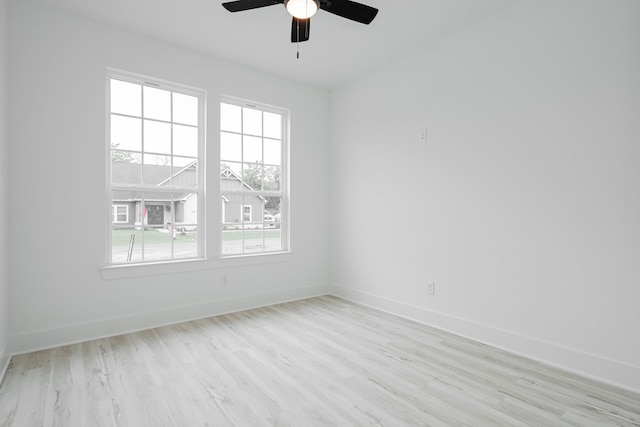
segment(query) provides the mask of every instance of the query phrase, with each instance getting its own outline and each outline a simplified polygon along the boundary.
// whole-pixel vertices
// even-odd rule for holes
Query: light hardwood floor
[[[320,297],[98,340],[14,357],[0,389],[0,426],[13,426],[309,426],[640,426],[640,395],[589,380],[413,322],[332,297]]]

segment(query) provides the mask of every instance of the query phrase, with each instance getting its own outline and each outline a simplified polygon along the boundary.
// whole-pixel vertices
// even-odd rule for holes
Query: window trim
[[[106,175],[105,179],[106,209],[109,219],[111,219],[112,209],[110,173],[111,173],[110,158],[111,153],[109,120],[110,110],[110,79],[114,78],[139,83],[163,84],[177,89],[179,93],[191,92],[200,98],[198,133],[200,143],[198,153],[198,159],[202,166],[198,170],[201,186],[199,195],[200,201],[198,207],[198,232],[199,258],[158,261],[149,261],[141,263],[110,264],[110,258],[112,221],[105,221],[106,248],[105,263],[98,268],[103,280],[114,280],[168,274],[235,268],[246,266],[291,262],[295,256],[290,244],[290,183],[289,179],[290,121],[291,113],[289,109],[261,104],[260,108],[267,111],[285,115],[282,130],[281,174],[284,178],[280,191],[282,193],[280,223],[285,225],[281,226],[282,251],[222,255],[221,222],[215,224],[216,220],[224,220],[224,201],[220,194],[220,186],[219,175],[214,180],[209,170],[208,181],[209,189],[204,179],[207,174],[207,159],[219,168],[219,160],[220,148],[219,143],[212,145],[215,154],[208,154],[206,135],[206,127],[210,118],[207,115],[208,96],[206,90],[113,68],[107,68],[105,79],[105,149]],[[223,102],[248,104],[256,106],[255,102],[221,94],[216,100],[218,106]],[[138,214],[129,208],[129,219]],[[218,142],[219,132],[214,137],[213,142]],[[214,114],[219,108],[212,108]],[[215,120],[219,123],[219,115]],[[210,194],[212,184],[214,189]],[[219,210],[215,213],[217,205]]]
[[[291,262],[295,256],[293,252],[269,252],[263,253],[247,254],[210,259],[186,259],[157,262],[151,262],[135,264],[121,264],[109,265],[99,268],[101,275],[104,280],[110,280],[180,273],[198,271],[215,270],[267,264]]]
[[[105,152],[106,174],[105,183],[107,208],[110,213],[106,222],[106,238],[105,266],[102,270],[107,270],[115,267],[124,268],[137,267],[145,265],[200,260],[206,259],[206,239],[207,239],[205,218],[206,200],[206,184],[205,180],[206,158],[205,148],[206,106],[207,95],[206,90],[186,85],[126,71],[111,68],[107,68],[105,78]],[[111,182],[111,110],[111,80],[118,80],[140,85],[144,87],[157,88],[198,98],[198,120],[197,131],[198,141],[197,160],[198,166],[196,171],[197,187],[188,189],[197,195],[197,222],[196,257],[186,258],[173,258],[165,260],[151,260],[139,262],[112,262],[112,236],[113,224],[123,224],[112,222],[113,191],[137,189],[148,191],[173,193],[180,192],[178,188],[165,189],[149,186],[142,183],[133,187],[115,184]]]

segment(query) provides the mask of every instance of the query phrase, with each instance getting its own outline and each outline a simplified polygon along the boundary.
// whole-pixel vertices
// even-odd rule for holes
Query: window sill
[[[168,261],[152,263],[117,265],[106,266],[99,269],[103,279],[107,280],[178,273],[229,268],[239,267],[280,262],[289,262],[293,257],[292,252],[279,252],[273,253],[223,257],[215,259],[200,259]]]

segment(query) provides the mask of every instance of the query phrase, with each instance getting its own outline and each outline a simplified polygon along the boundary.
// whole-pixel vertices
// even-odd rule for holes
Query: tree
[[[111,153],[111,157],[113,162],[131,163],[136,163],[140,160],[130,152],[126,151],[122,151],[118,150],[119,143],[112,143],[111,146],[112,150]]]
[[[259,191],[278,191],[280,188],[280,167],[274,166],[264,166],[260,163],[246,164],[243,173],[243,181],[254,190]]]
[[[252,189],[256,191],[276,191],[280,190],[280,167],[274,166],[264,166],[259,163],[255,163],[246,165],[243,174],[243,181]],[[280,196],[266,196],[267,201],[265,205],[265,209],[280,211]]]

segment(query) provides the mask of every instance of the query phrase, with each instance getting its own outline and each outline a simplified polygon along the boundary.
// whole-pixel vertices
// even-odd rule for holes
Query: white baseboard
[[[640,367],[609,359],[571,348],[471,321],[430,310],[407,303],[332,284],[330,293],[335,296],[415,321],[467,338],[568,371],[575,373],[581,376],[599,381],[635,392],[640,394]]]
[[[119,318],[105,319],[97,321],[15,335],[11,337],[11,347],[14,355],[27,353],[72,344],[144,330],[234,312],[327,294],[329,288],[327,284],[282,290],[260,294],[224,299],[219,299],[196,304],[157,311],[137,314]]]

